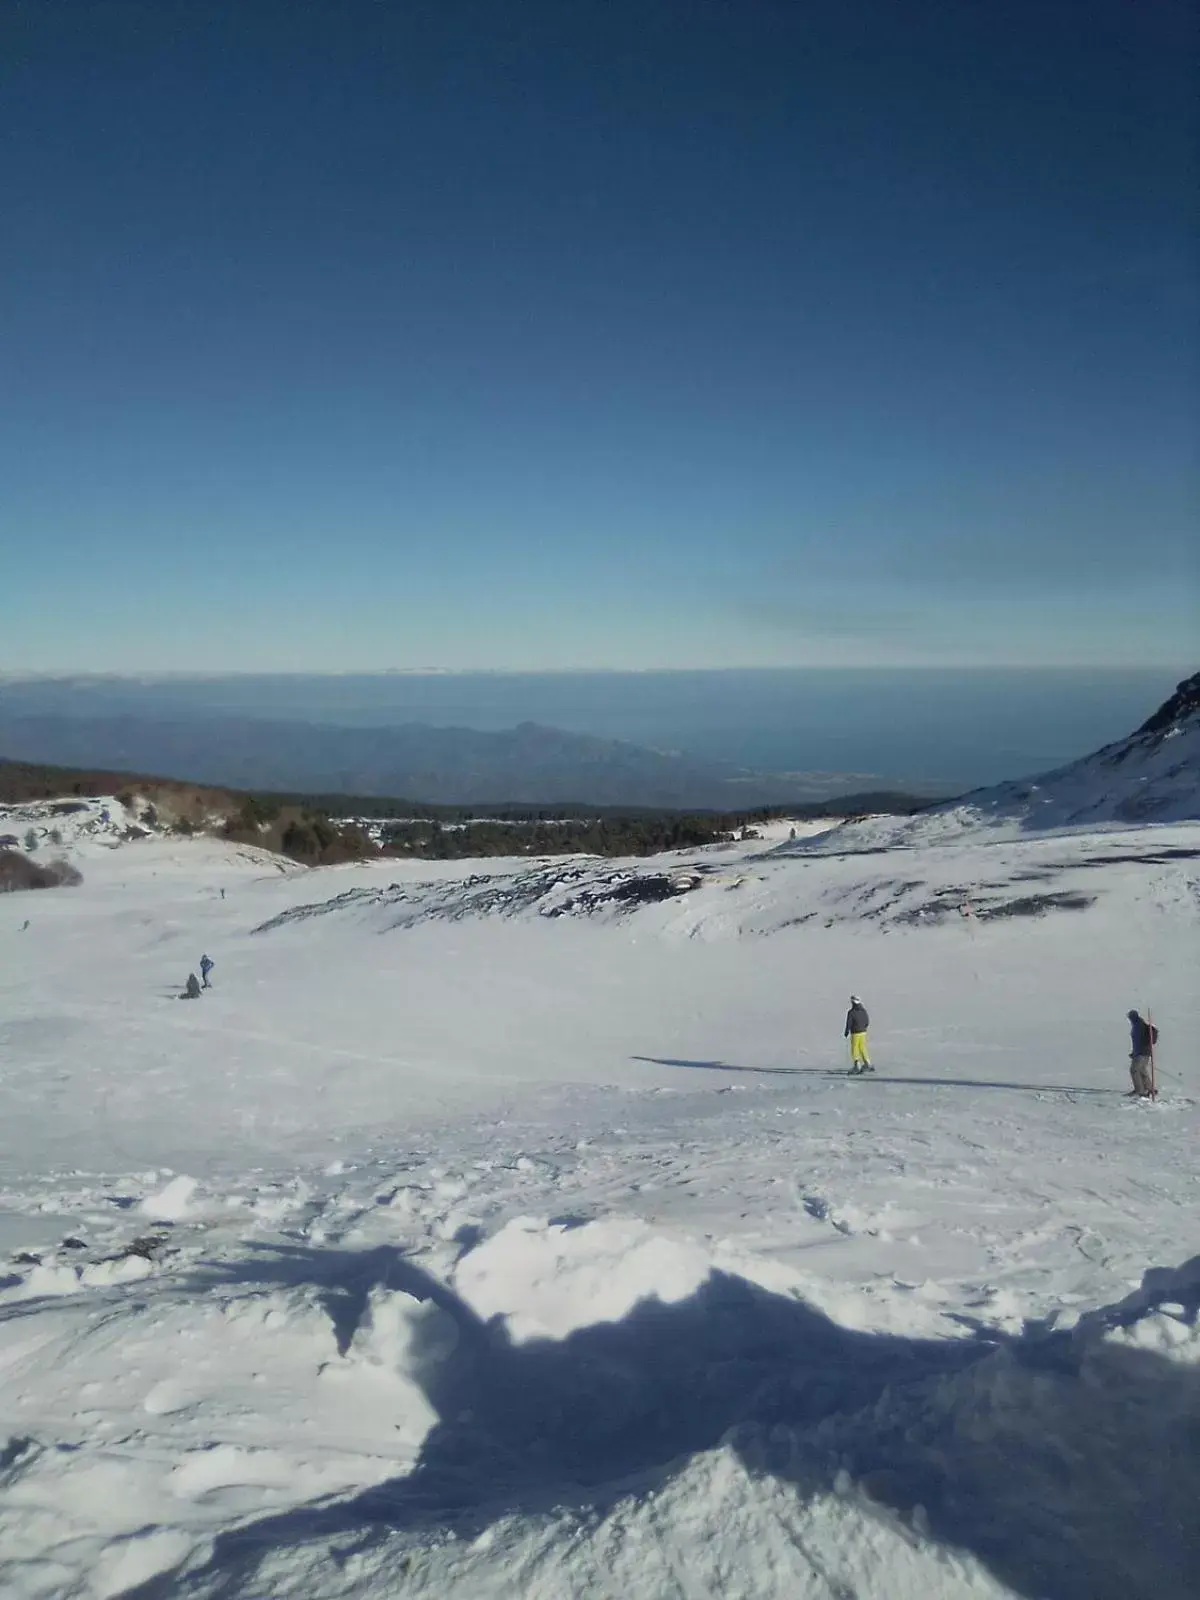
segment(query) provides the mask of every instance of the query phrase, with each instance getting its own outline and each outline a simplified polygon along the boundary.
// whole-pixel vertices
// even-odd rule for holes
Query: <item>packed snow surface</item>
[[[209,839],[125,838],[127,819],[97,801],[59,831],[83,884],[0,899],[0,1592],[17,1600],[339,1600],[609,1597],[613,1600],[959,1600],[1194,1600],[1200,1568],[1200,1180],[1194,1041],[1200,1022],[1200,823],[1027,831],[951,820],[856,824],[644,861],[383,862],[303,873]],[[1126,1010],[1137,1005],[1161,1027],[1158,1102],[1128,1101]],[[848,1079],[842,1023],[851,989],[869,1005],[875,1077]],[[196,1002],[177,998],[207,951],[214,988]],[[9,812],[0,833],[52,823]]]

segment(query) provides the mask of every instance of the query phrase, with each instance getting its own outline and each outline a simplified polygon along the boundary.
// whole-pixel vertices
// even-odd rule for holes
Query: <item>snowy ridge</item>
[[[1027,783],[1008,783],[968,796],[966,802],[986,818],[1023,812],[1023,824],[1031,828],[1053,828],[1110,823],[1170,822],[1200,818],[1200,678],[1199,674],[1180,684],[1174,696],[1134,734],[1083,759]]]
[[[42,800],[0,805],[0,847],[27,851],[37,859],[63,857],[72,861],[81,861],[172,834],[169,821],[157,818],[149,798],[134,792],[127,803],[114,795],[73,797],[59,800]],[[220,858],[243,861],[278,872],[301,872],[305,869],[271,851],[253,845],[227,844],[215,840],[191,842],[175,836],[172,843],[194,861],[197,848]],[[214,827],[224,820],[223,813],[214,813],[208,820]]]
[[[576,857],[514,870],[498,858],[490,870],[451,879],[352,887],[326,899],[290,906],[254,930],[263,935],[318,919],[341,918],[385,934],[435,922],[461,922],[489,918],[581,919],[603,922],[637,920],[665,935],[707,939],[770,934],[805,924],[933,928],[948,919],[971,918],[976,922],[1044,917],[1061,911],[1079,912],[1142,887],[1143,869],[1181,868],[1178,875],[1159,872],[1150,881],[1200,914],[1200,869],[1186,865],[1200,860],[1200,826],[1156,830],[1122,830],[995,842],[985,856],[952,833],[960,848],[887,858],[881,848],[849,847],[855,834],[840,828],[818,834],[804,851],[794,845],[731,860],[729,851],[682,852],[627,865]]]
[[[970,793],[963,798],[907,818],[880,817],[846,823],[833,834],[780,847],[790,853],[918,847],[952,841],[975,829],[1010,838],[1028,832],[1185,821],[1200,819],[1200,673],[1180,683],[1174,695],[1133,734],[1075,762],[1028,780],[1011,781]]]
[[[661,865],[642,868],[569,860],[553,866],[472,875],[449,883],[409,886],[393,883],[384,888],[352,888],[330,900],[289,908],[254,931],[263,932],[334,912],[384,908],[387,927],[408,928],[429,920],[459,921],[480,916],[512,917],[529,910],[541,917],[592,916],[602,912],[630,914],[640,906],[682,896],[703,883],[703,870],[684,866],[672,857],[663,857]]]
[[[26,802],[0,806],[0,846],[86,856],[101,848],[112,849],[134,839],[147,836],[151,830],[139,823],[136,808],[128,807],[112,796]]]

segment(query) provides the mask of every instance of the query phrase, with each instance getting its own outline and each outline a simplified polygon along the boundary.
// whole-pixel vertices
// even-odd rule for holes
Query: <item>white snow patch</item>
[[[67,1295],[75,1293],[80,1285],[80,1273],[74,1268],[65,1264],[39,1264],[31,1268],[21,1284],[17,1285],[19,1298]]]
[[[80,1280],[83,1286],[90,1288],[106,1287],[140,1280],[150,1275],[154,1270],[151,1260],[140,1254],[132,1253],[123,1257],[86,1266],[80,1271]]]
[[[189,1176],[181,1175],[174,1178],[160,1190],[142,1200],[139,1208],[144,1215],[157,1220],[168,1221],[178,1221],[188,1214],[192,1198],[198,1186],[197,1181]]]
[[[691,1295],[711,1271],[711,1257],[697,1246],[662,1236],[637,1220],[611,1219],[570,1228],[519,1217],[459,1262],[454,1279],[456,1290],[482,1318],[503,1317],[514,1340],[542,1337],[560,1339],[579,1327],[623,1318],[641,1299],[654,1298],[669,1304]]]
[[[458,1328],[453,1318],[430,1301],[421,1302],[404,1292],[379,1286],[372,1290],[349,1349],[349,1357],[406,1379],[444,1361],[454,1352],[458,1341]]]
[[[92,1591],[97,1600],[113,1600],[155,1577],[174,1570],[195,1550],[196,1541],[180,1531],[169,1529],[149,1529],[117,1540],[100,1552],[91,1579]]]

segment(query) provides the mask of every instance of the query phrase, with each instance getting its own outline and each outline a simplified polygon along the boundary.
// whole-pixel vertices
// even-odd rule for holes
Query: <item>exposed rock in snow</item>
[[[1160,734],[1169,738],[1182,726],[1200,715],[1200,672],[1178,683],[1174,693],[1146,721],[1137,731],[1137,736]]]

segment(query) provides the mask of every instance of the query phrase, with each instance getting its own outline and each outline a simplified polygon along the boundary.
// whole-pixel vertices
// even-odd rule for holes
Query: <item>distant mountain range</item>
[[[6,711],[0,697],[0,758],[70,767],[154,773],[167,778],[242,789],[371,796],[403,796],[411,800],[458,805],[577,803],[610,806],[738,811],[764,805],[809,804],[866,788],[862,776],[763,772],[528,723],[498,733],[422,724],[369,728],[225,716],[169,719],[127,715],[95,716],[28,715]]]

